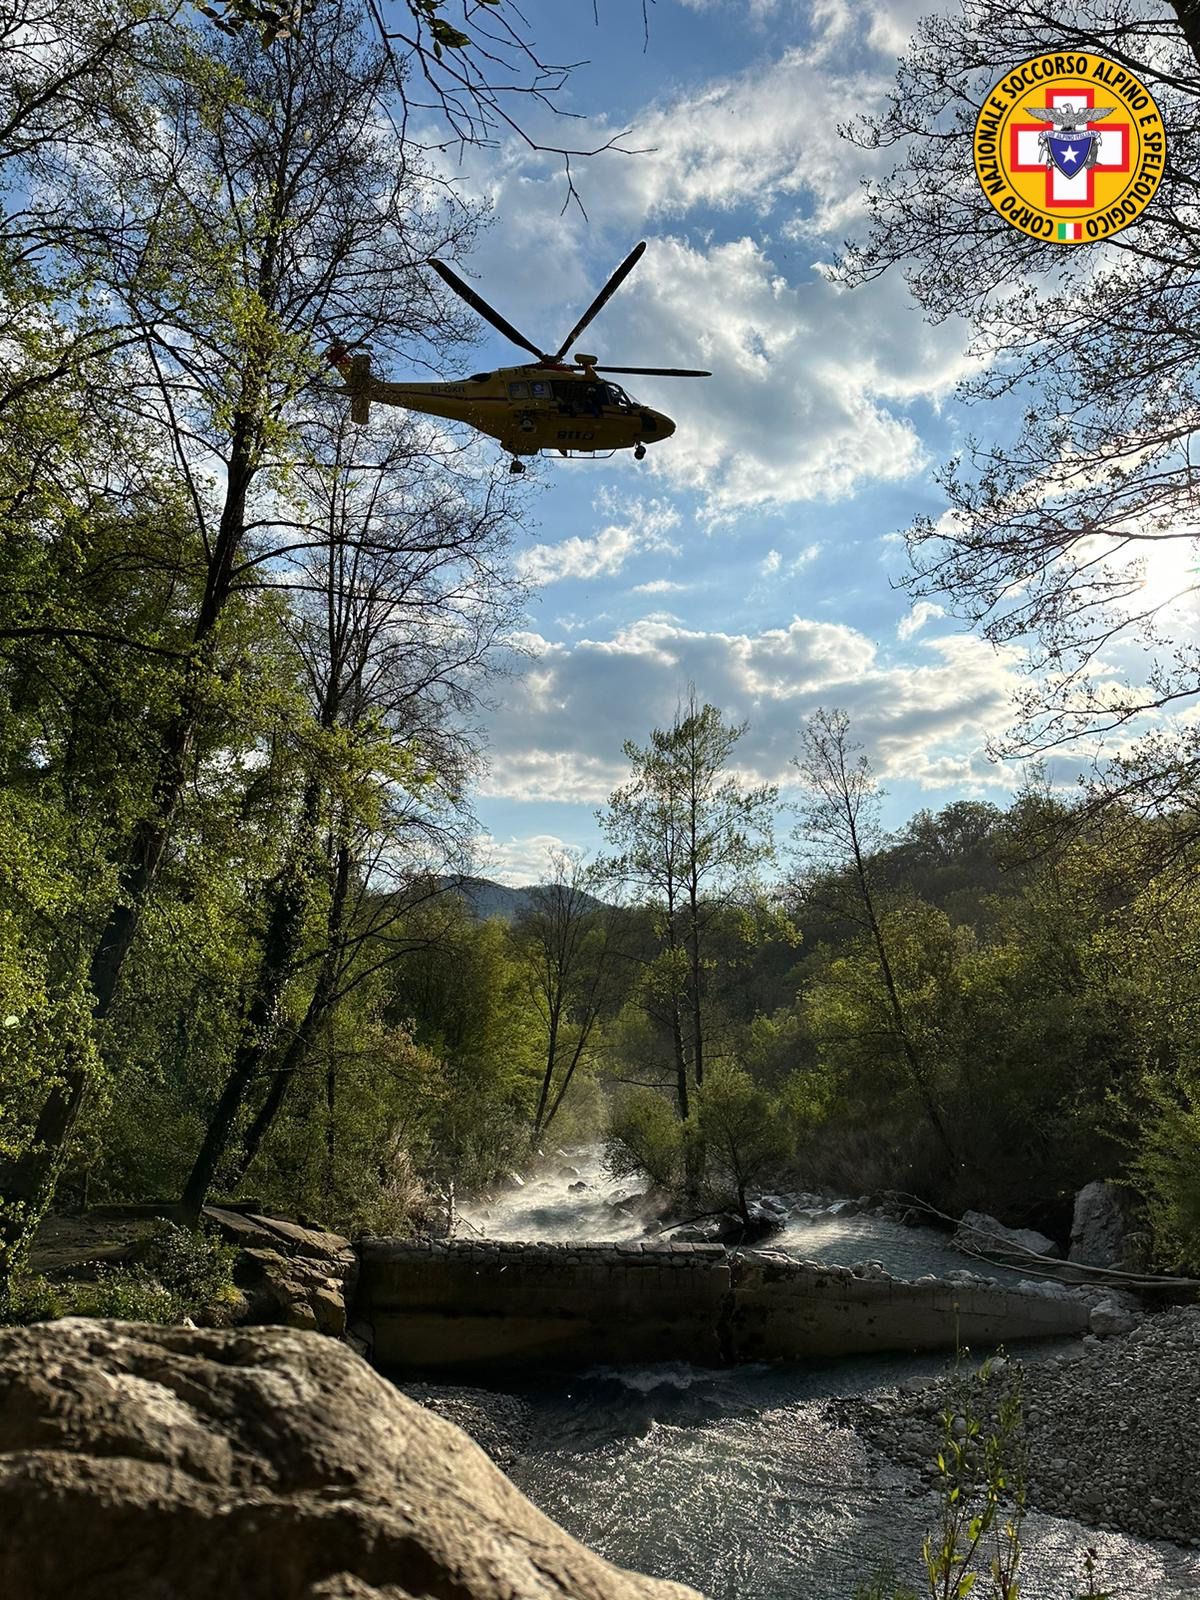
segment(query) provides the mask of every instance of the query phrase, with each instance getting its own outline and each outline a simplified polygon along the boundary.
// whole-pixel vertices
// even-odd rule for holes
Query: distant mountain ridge
[[[482,920],[497,918],[507,923],[515,920],[529,905],[533,894],[540,885],[508,886],[487,878],[468,875],[457,875],[439,880],[449,889],[460,894],[475,916]],[[587,895],[586,900],[595,906],[602,903]]]

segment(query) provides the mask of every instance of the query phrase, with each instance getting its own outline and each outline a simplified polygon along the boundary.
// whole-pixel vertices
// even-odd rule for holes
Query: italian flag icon
[[[1081,224],[1069,222],[1058,222],[1056,236],[1057,240],[1070,242],[1079,241],[1082,235]]]

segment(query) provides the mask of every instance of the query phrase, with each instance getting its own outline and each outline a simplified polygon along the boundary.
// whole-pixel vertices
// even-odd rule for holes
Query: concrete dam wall
[[[790,1261],[769,1252],[728,1252],[715,1245],[458,1242],[375,1239],[362,1243],[355,1317],[371,1326],[375,1362],[393,1368],[443,1368],[542,1364],[560,1367],[679,1360],[711,1367],[739,1362],[833,1358],[859,1353],[953,1348],[958,1340],[982,1351],[1003,1342],[1087,1332],[1090,1308],[1083,1296],[951,1280],[904,1281],[859,1269]]]

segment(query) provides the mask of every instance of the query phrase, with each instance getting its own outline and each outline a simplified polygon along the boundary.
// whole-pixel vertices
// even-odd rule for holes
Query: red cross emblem
[[[1092,130],[1089,123],[1080,123],[1081,130],[1101,135],[1097,165],[1067,179],[1054,165],[1047,165],[1038,146],[1038,137],[1047,131],[1047,124],[1036,122],[1009,123],[1009,165],[1013,172],[1043,172],[1045,176],[1045,205],[1047,209],[1067,207],[1091,208],[1095,206],[1094,175],[1097,170],[1116,173],[1130,171],[1130,124],[1107,120]],[[1049,105],[1057,105],[1068,102],[1076,106],[1091,107],[1095,105],[1095,90],[1090,86],[1056,88],[1046,98]]]

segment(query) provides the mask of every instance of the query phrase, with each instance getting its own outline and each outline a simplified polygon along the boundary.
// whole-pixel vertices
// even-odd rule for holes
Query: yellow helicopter
[[[393,405],[464,422],[496,438],[512,458],[510,472],[524,472],[520,456],[555,450],[562,456],[611,454],[620,449],[632,449],[637,460],[645,457],[646,444],[671,436],[676,424],[664,414],[644,406],[600,374],[707,377],[711,372],[688,369],[600,366],[595,356],[576,352],[572,362],[563,362],[563,355],[626,278],[647,247],[641,241],[616,270],[554,354],[542,352],[447,266],[436,259],[427,263],[466,302],[501,333],[537,358],[533,363],[473,374],[462,382],[390,382],[372,376],[369,354],[355,355],[338,343],[329,350],[328,358],[346,382],[338,392],[351,396],[351,420],[366,423],[372,402]]]

